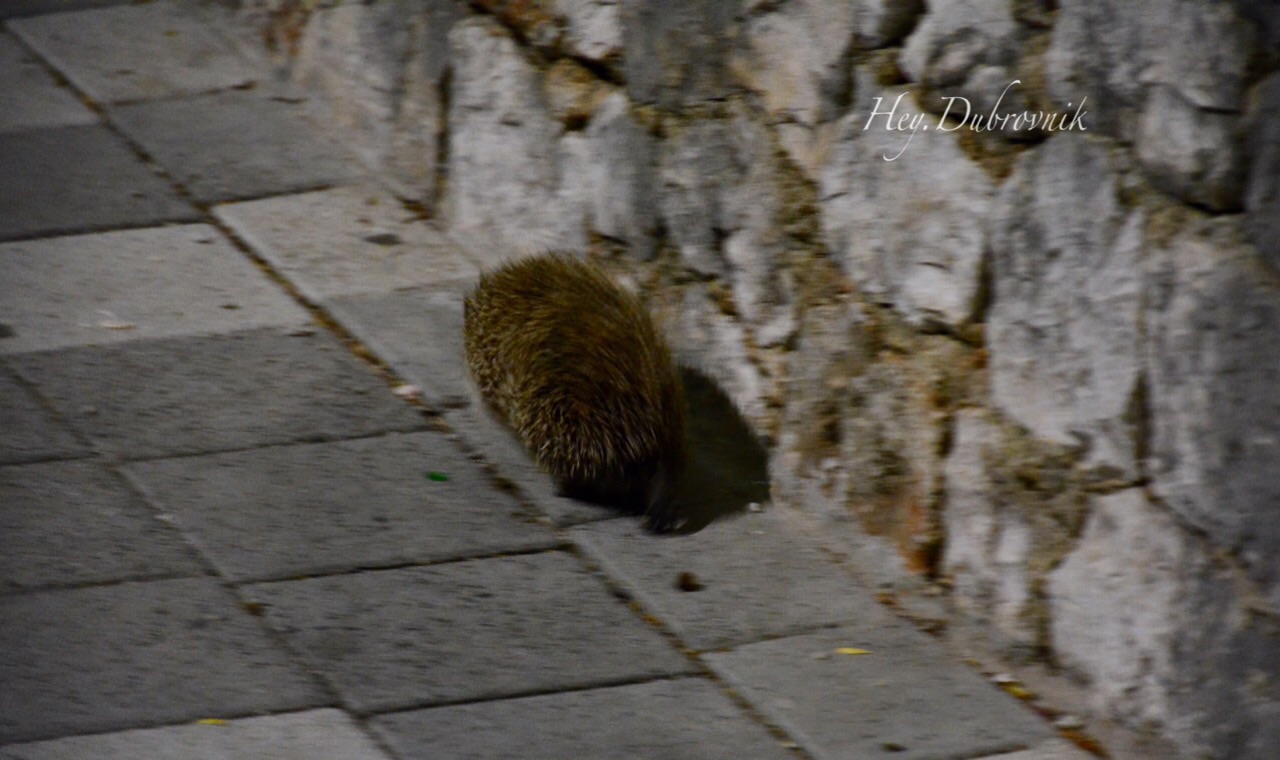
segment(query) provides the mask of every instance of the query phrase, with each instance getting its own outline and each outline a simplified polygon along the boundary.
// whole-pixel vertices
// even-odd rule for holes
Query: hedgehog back
[[[565,255],[551,254],[514,262],[484,275],[466,303],[465,336],[468,364],[482,395],[497,409],[542,466],[555,477],[568,495],[635,508],[647,506],[678,477],[683,459],[684,400],[676,368],[669,351],[639,299],[616,285],[599,268]]]

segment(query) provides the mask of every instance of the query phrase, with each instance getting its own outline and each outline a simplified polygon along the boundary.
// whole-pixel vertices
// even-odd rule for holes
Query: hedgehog
[[[684,470],[686,414],[684,391],[672,353],[638,298],[617,285],[597,266],[564,253],[552,252],[517,260],[483,274],[464,305],[464,337],[467,365],[482,398],[508,425],[565,496],[643,514],[647,528],[655,532],[670,532],[682,523],[674,489]]]

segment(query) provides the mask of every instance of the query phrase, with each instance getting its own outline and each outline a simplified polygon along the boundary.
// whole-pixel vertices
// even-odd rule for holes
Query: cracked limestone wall
[[[682,356],[719,382],[770,448],[774,501],[874,562],[880,581],[907,590],[920,577],[949,584],[949,628],[1013,660],[1044,658],[1087,686],[1100,713],[1172,738],[1186,758],[1271,758],[1280,741],[1280,5],[1274,0],[509,0],[374,0],[367,2],[240,0],[240,19],[266,40],[287,76],[325,98],[361,153],[459,238],[497,256],[514,249],[557,247],[598,253],[639,282]],[[1061,114],[1053,131],[1006,119],[976,130],[973,115]]]

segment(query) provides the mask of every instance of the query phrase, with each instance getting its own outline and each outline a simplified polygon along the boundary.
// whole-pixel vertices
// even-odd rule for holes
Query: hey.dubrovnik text
[[[1073,113],[1030,111],[999,113],[1004,96],[1022,80],[1015,80],[1006,87],[988,113],[974,113],[969,100],[962,96],[941,96],[947,103],[937,123],[929,114],[921,113],[899,112],[899,106],[906,93],[900,93],[887,108],[881,95],[875,98],[874,107],[862,129],[866,131],[877,125],[877,119],[883,118],[883,126],[885,130],[910,133],[901,149],[893,157],[885,153],[884,160],[893,162],[903,154],[918,131],[954,132],[965,127],[976,132],[989,131],[1025,131],[1038,130],[1043,132],[1087,130],[1082,118],[1088,113],[1084,108],[1087,97],[1082,100]]]

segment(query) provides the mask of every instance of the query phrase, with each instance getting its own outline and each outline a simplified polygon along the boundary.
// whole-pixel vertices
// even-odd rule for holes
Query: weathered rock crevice
[[[1280,32],[1269,0],[1147,2],[1062,0],[381,0],[360,3],[241,0],[241,19],[276,50],[283,73],[326,101],[361,155],[461,241],[498,259],[515,251],[550,246],[591,253],[639,285],[682,359],[716,381],[768,445],[772,499],[872,566],[872,578],[904,592],[944,584],[952,633],[1015,661],[1050,661],[1087,687],[1097,714],[1169,737],[1188,758],[1269,758],[1280,739],[1280,638],[1280,256]]]

